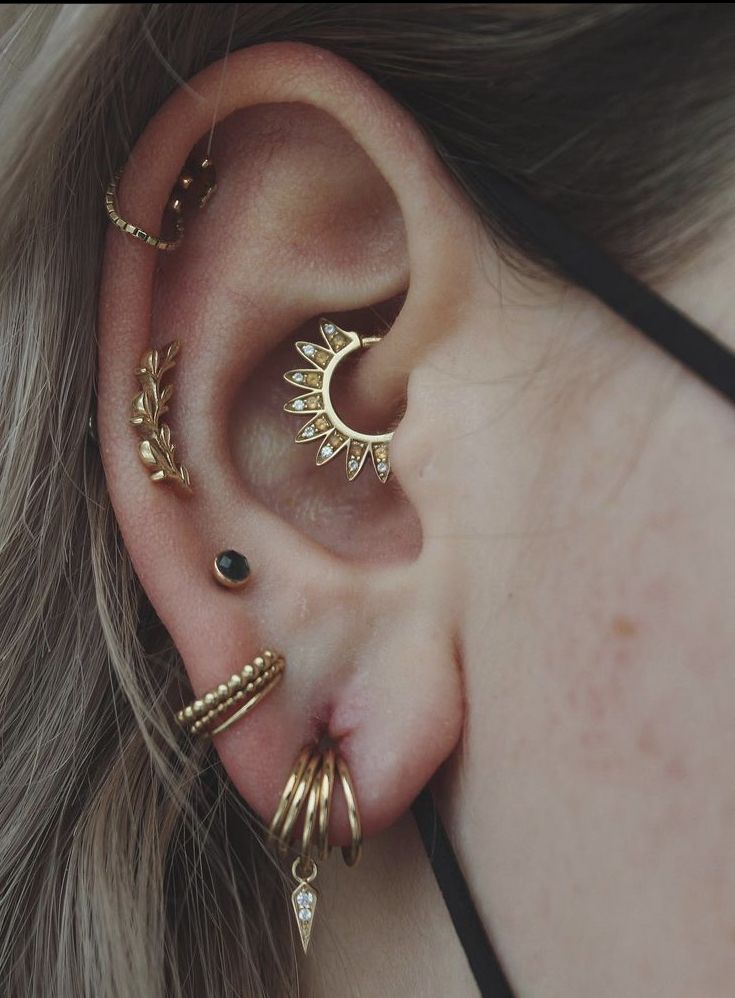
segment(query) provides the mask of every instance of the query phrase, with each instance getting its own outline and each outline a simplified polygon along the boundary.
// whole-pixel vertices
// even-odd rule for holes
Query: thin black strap
[[[725,396],[735,403],[735,354],[709,333],[620,267],[602,250],[570,229],[552,213],[515,184],[493,171],[486,171],[482,183],[484,193],[493,204],[499,216],[513,220],[548,257],[556,261],[561,271],[574,282],[590,291],[611,309]]]
[[[513,998],[513,994],[486,933],[459,867],[454,851],[436,809],[431,791],[426,787],[412,804],[412,811],[424,846],[459,940],[463,948],[481,995],[485,998]]]

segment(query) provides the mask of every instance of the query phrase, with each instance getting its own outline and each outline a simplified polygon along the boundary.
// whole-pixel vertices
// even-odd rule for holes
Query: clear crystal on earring
[[[317,902],[317,893],[308,883],[301,881],[291,895],[293,908],[299,933],[305,954],[308,948]]]
[[[305,404],[304,400],[300,399],[296,399],[293,403],[293,408],[299,412],[305,408]]]

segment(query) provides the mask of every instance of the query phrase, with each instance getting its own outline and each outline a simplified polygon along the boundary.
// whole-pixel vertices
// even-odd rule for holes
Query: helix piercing
[[[188,469],[182,464],[177,463],[169,426],[161,420],[168,409],[168,404],[173,394],[173,384],[163,385],[164,375],[175,366],[175,360],[180,348],[179,342],[175,340],[159,350],[153,349],[146,351],[136,372],[142,390],[133,398],[130,422],[139,429],[144,438],[139,444],[138,450],[141,461],[151,472],[150,477],[153,482],[170,481],[188,491],[191,487]]]
[[[231,589],[239,589],[245,586],[249,580],[251,571],[248,559],[242,553],[232,550],[227,550],[219,553],[215,558],[213,564],[213,574],[215,579],[221,586]]]
[[[215,168],[212,160],[206,157],[198,162],[189,164],[179,176],[166,208],[174,217],[174,238],[169,240],[151,234],[120,216],[117,190],[120,177],[120,172],[112,178],[105,193],[105,210],[110,221],[124,233],[152,248],[165,252],[170,252],[178,248],[182,241],[184,233],[183,212],[187,194],[191,189],[197,193],[197,205],[201,208],[205,206],[217,189]]]

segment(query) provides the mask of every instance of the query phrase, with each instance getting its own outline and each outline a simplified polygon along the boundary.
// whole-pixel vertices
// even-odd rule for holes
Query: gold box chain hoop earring
[[[392,431],[382,434],[364,434],[353,429],[338,415],[331,398],[331,382],[340,363],[356,350],[368,348],[381,340],[379,336],[361,336],[354,332],[342,329],[329,320],[323,319],[319,323],[324,345],[305,341],[297,341],[296,350],[308,364],[309,368],[288,371],[283,376],[285,381],[306,391],[285,404],[284,411],[309,418],[296,435],[295,443],[320,442],[316,457],[317,467],[326,464],[344,450],[346,477],[351,482],[357,477],[370,456],[376,475],[385,484],[390,474],[390,444],[394,435]]]
[[[190,191],[196,191],[198,206],[203,209],[217,190],[215,166],[211,158],[205,157],[197,162],[190,161],[179,176],[166,206],[167,210],[173,214],[175,234],[173,240],[150,234],[145,230],[121,217],[118,200],[118,185],[122,170],[118,172],[110,182],[105,193],[105,208],[107,216],[111,223],[122,232],[152,248],[164,252],[171,252],[180,247],[184,234],[183,210]]]

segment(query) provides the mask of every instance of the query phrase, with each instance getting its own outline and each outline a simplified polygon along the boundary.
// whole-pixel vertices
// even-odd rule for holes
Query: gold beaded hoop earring
[[[310,417],[294,438],[296,443],[320,442],[316,457],[316,465],[321,466],[332,460],[344,450],[345,454],[347,480],[352,482],[361,471],[369,455],[378,478],[385,484],[390,474],[390,444],[394,433],[366,434],[354,430],[345,423],[336,411],[331,399],[331,381],[338,366],[345,358],[357,350],[370,347],[381,340],[381,336],[364,336],[342,329],[329,320],[322,319],[319,326],[325,345],[297,340],[296,350],[309,364],[310,368],[287,371],[283,379],[307,392],[292,399],[284,405],[284,410],[297,415]]]
[[[286,665],[284,656],[270,650],[264,650],[249,663],[216,686],[188,704],[176,713],[176,720],[194,736],[212,736],[223,732],[253,710],[260,702],[272,692],[281,680]]]

